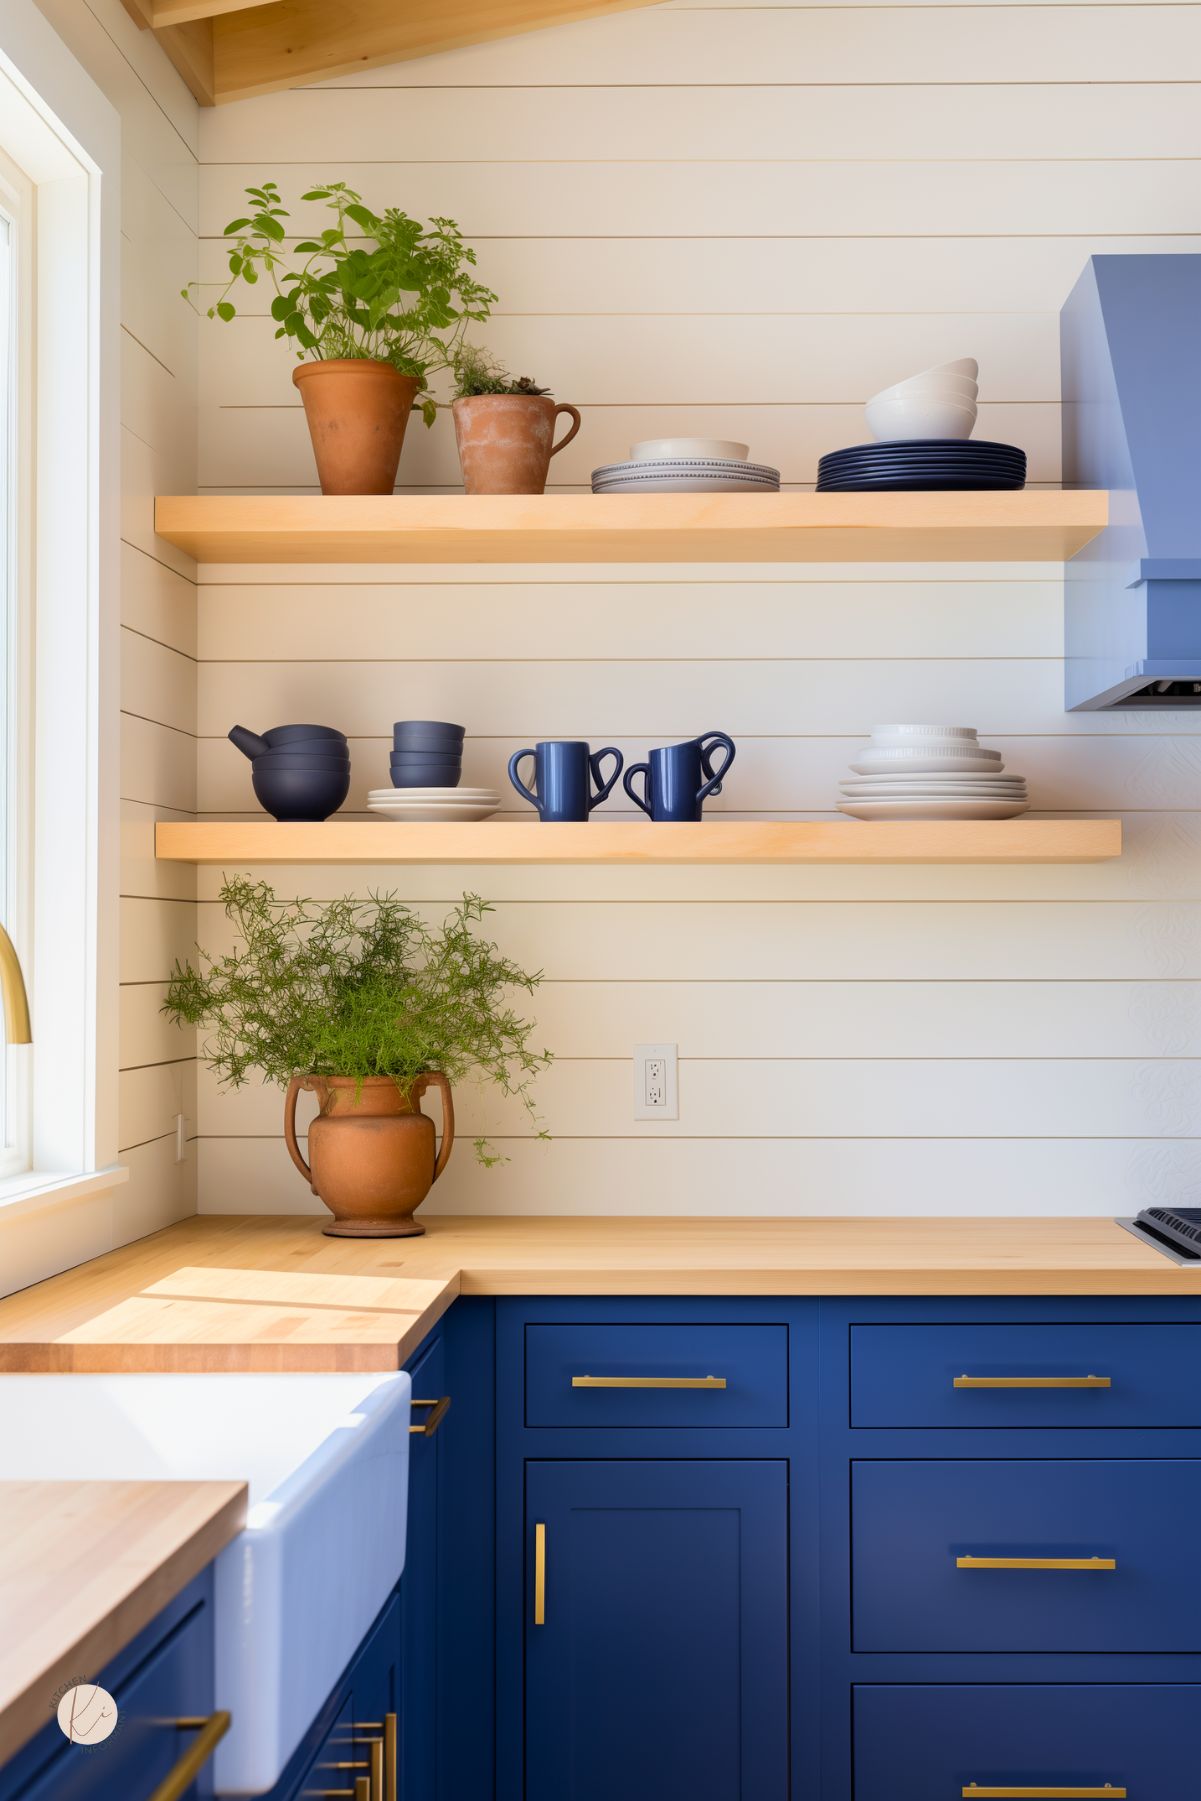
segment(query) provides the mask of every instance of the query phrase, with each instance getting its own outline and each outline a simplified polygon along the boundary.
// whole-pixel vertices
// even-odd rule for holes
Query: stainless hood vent
[[[1109,489],[1110,525],[1067,565],[1065,585],[1066,704],[1069,710],[1201,708],[1201,254],[1104,256],[1091,258],[1061,313],[1064,487]]]

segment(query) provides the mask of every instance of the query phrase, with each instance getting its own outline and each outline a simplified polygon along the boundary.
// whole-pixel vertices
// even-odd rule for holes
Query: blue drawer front
[[[1201,1558],[1195,1526],[1201,1515],[1201,1462],[1193,1460],[953,1461],[862,1461],[852,1465],[853,1647],[861,1651],[1096,1652],[1195,1652],[1201,1649]],[[1113,1571],[958,1569],[956,1558],[965,1557],[1114,1558]]]
[[[527,1326],[525,1341],[526,1385],[526,1424],[531,1427],[612,1428],[785,1427],[788,1422],[788,1328],[780,1325],[554,1323]],[[572,1386],[577,1378],[674,1380],[721,1379],[725,1387],[680,1388]]]
[[[865,1686],[854,1693],[855,1801],[961,1801],[967,1787],[1028,1789],[1125,1788],[1129,1801],[1184,1801],[1201,1793],[1201,1688],[1183,1685],[1052,1685],[1042,1686]]]
[[[979,1428],[1100,1427],[1150,1428],[1201,1427],[1201,1326],[1193,1325],[1032,1324],[860,1325],[851,1328],[852,1424],[857,1427]],[[977,1387],[970,1384],[1046,1378],[1076,1380],[1092,1376],[1108,1382],[1108,1387]]]

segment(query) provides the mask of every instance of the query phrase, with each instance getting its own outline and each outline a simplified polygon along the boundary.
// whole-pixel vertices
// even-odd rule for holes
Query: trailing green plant
[[[514,378],[502,363],[478,346],[460,341],[451,363],[455,386],[454,398],[463,398],[487,395],[520,395],[545,396],[551,390],[536,385],[531,377]]]
[[[228,279],[206,316],[229,322],[238,312],[229,294],[241,283],[252,287],[265,277],[275,288],[270,310],[277,323],[276,338],[293,342],[299,360],[367,359],[385,362],[421,382],[420,404],[427,426],[436,418],[436,404],[428,388],[428,378],[452,365],[468,322],[486,319],[497,296],[471,275],[477,259],[453,219],[434,217],[427,228],[396,207],[375,214],[344,181],[331,180],[301,195],[305,203],[323,202],[334,216],[334,224],[286,249],[284,220],[290,217],[274,181],[245,189],[250,209],[223,228],[231,242]],[[194,304],[201,285],[194,282],[180,292]]]
[[[280,900],[268,883],[241,877],[225,881],[218,896],[240,939],[234,950],[214,958],[198,947],[199,967],[176,962],[162,1011],[175,1020],[211,1032],[202,1054],[224,1084],[239,1088],[256,1068],[265,1080],[285,1088],[295,1075],[392,1078],[406,1095],[421,1074],[441,1070],[452,1083],[472,1075],[519,1099],[537,1127],[531,1083],[552,1055],[528,1048],[532,1027],[506,999],[512,989],[531,995],[543,977],[527,973],[475,931],[492,906],[468,893],[436,928],[390,894],[317,903],[306,899]],[[476,1153],[486,1165],[500,1161],[485,1139],[476,1139]]]

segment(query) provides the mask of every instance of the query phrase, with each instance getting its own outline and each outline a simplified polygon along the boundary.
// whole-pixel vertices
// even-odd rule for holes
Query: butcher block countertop
[[[359,1240],[323,1236],[321,1216],[198,1216],[0,1301],[0,1371],[91,1371],[386,1370],[402,1364],[457,1295],[1145,1295],[1201,1295],[1201,1267],[1180,1267],[1104,1218],[821,1218],[431,1217],[422,1238]]]
[[[234,1481],[62,1481],[54,1482],[0,1482],[0,1760],[0,1765],[52,1718],[60,1689],[76,1680],[94,1681],[108,1661],[141,1631],[240,1531],[245,1521],[246,1485]]]

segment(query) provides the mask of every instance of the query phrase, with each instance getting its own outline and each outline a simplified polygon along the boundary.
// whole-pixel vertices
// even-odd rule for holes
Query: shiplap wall
[[[152,1231],[195,1210],[196,1160],[175,1161],[175,1115],[195,1120],[195,1045],[158,1016],[169,966],[168,948],[195,936],[195,876],[183,866],[154,864],[153,820],[193,816],[196,802],[196,566],[154,537],[152,508],[155,491],[187,491],[196,481],[197,326],[178,290],[197,273],[197,106],[149,33],[140,33],[118,0],[38,0],[42,12],[120,114],[122,129],[122,623],[120,1161],[129,1168],[129,1182],[107,1193],[15,1221],[5,1228],[2,1291],[14,1288]]]
[[[838,775],[873,721],[921,718],[976,725],[1030,781],[1038,810],[1123,812],[1127,855],[1098,868],[370,871],[361,878],[438,912],[466,885],[493,897],[503,946],[548,976],[535,1004],[540,1034],[560,1058],[539,1086],[551,1144],[531,1142],[520,1118],[469,1090],[459,1097],[464,1131],[491,1130],[510,1162],[483,1173],[461,1147],[429,1205],[442,1210],[729,1212],[1123,1212],[1154,1200],[1194,1198],[1201,1171],[1201,714],[1066,716],[1061,709],[1061,572],[1053,566],[932,568],[202,569],[199,612],[198,805],[213,815],[253,810],[245,763],[222,738],[228,726],[318,717],[353,736],[356,804],[386,777],[389,724],[401,715],[463,718],[469,730],[464,780],[501,782],[509,750],[550,734],[617,743],[629,754],[716,725],[740,743],[721,807],[739,813],[829,814]],[[584,409],[584,428],[553,474],[573,486],[638,437],[680,430],[744,438],[791,483],[811,483],[820,451],[864,437],[860,404],[875,388],[947,356],[981,358],[981,434],[1026,445],[1035,481],[1059,479],[1057,309],[1090,251],[1201,249],[1201,5],[689,5],[673,4],[449,54],[206,113],[201,119],[200,267],[221,274],[220,232],[246,184],[273,175],[294,196],[315,177],[345,175],[374,202],[458,217],[503,301],[485,336],[505,357]],[[200,481],[207,490],[312,489],[307,434],[260,293],[243,318],[201,332]],[[279,1092],[220,1093],[200,1074],[200,1207],[314,1208],[279,1142]],[[643,1039],[680,1043],[679,1124],[633,1123],[629,1053]],[[400,475],[406,488],[452,486],[458,474],[446,417],[428,434],[414,425]],[[275,871],[280,889],[340,893],[347,871]],[[217,948],[225,935],[211,871],[201,876],[202,939]]]

